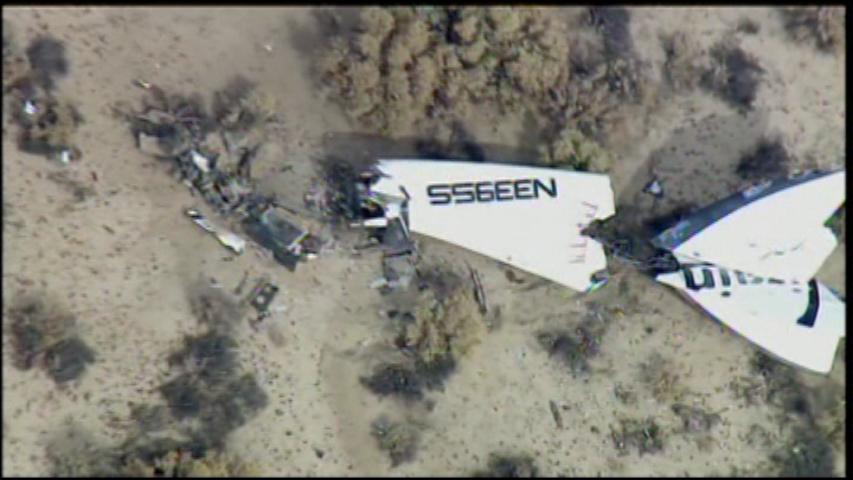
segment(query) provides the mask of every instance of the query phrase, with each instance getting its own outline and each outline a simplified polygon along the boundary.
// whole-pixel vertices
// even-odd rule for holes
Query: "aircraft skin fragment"
[[[603,248],[599,243],[579,233],[593,220],[607,218],[615,213],[614,197],[608,176],[604,175],[546,168],[472,162],[439,162],[427,160],[384,160],[379,163],[379,169],[385,176],[372,187],[372,191],[391,196],[404,197],[401,186],[408,195],[408,225],[411,231],[445,241],[493,258],[582,292],[591,287],[591,275],[607,267]]]
[[[845,169],[840,171],[810,173],[780,181],[765,183],[739,193],[705,208],[659,235],[653,242],[658,246],[671,251],[675,254],[699,262],[708,262],[768,277],[804,280],[812,279],[838,243],[824,223],[845,201]]]
[[[738,271],[733,272],[715,265],[707,264],[685,263],[676,271],[657,275],[656,280],[674,288],[713,317],[753,343],[784,360],[820,373],[828,373],[831,369],[839,340],[846,335],[846,305],[829,288],[814,280],[803,283],[760,277]]]

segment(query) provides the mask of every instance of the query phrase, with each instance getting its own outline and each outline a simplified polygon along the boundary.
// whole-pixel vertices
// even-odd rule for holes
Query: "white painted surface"
[[[615,214],[614,197],[609,178],[605,175],[562,170],[486,163],[420,160],[386,160],[380,162],[379,169],[390,177],[381,179],[372,190],[402,198],[399,187],[403,186],[411,197],[408,203],[409,227],[411,231],[455,244],[580,291],[591,286],[590,275],[607,267],[603,247],[597,242],[579,233],[593,219],[603,219]],[[534,199],[439,205],[431,205],[426,189],[430,184],[528,179],[536,178],[548,183],[552,177],[557,185],[556,199],[544,194]]]
[[[845,170],[843,170],[772,194],[746,205],[716,222],[674,250],[678,256],[715,264],[763,276],[787,280],[796,279],[804,282],[813,278],[837,244],[835,237],[823,224],[845,201]]]
[[[730,271],[731,287],[722,287],[720,270],[717,266],[692,267],[694,277],[698,286],[703,283],[702,267],[712,272],[715,286],[711,288],[688,289],[683,271],[657,275],[656,280],[675,288],[702,307],[711,315],[750,341],[782,359],[805,368],[821,373],[827,373],[831,370],[838,342],[846,334],[845,321],[846,305],[825,286],[818,283],[819,307],[814,325],[810,328],[796,322],[806,311],[809,305],[808,281],[794,285],[788,283],[781,285],[767,283],[765,278],[761,284],[753,284],[755,277],[747,274],[748,283],[742,286]],[[728,297],[722,294],[728,290]]]

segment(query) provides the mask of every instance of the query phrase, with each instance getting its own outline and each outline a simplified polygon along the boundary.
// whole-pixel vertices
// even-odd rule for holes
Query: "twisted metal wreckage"
[[[371,285],[386,291],[406,288],[416,274],[417,251],[412,232],[446,241],[579,291],[589,292],[607,284],[607,249],[613,257],[635,264],[643,273],[673,288],[712,317],[779,358],[816,372],[830,372],[838,343],[845,334],[845,300],[813,277],[838,243],[824,223],[845,202],[845,170],[799,173],[786,178],[765,182],[703,208],[646,241],[654,252],[641,259],[631,258],[631,250],[596,234],[592,226],[615,215],[614,195],[607,175],[555,169],[481,162],[421,160],[380,160],[369,168],[338,179],[335,187],[306,197],[306,202],[340,210],[354,225],[372,229],[383,252],[383,276]],[[181,178],[223,216],[238,215],[245,234],[272,253],[277,261],[292,271],[302,259],[318,254],[324,242],[290,219],[275,197],[256,193],[248,171],[258,147],[242,146],[224,132],[225,157],[206,151],[202,144],[210,129],[185,106],[170,111],[151,109],[134,119],[139,148],[170,153]],[[192,220],[237,253],[244,251],[245,240],[208,220],[196,209],[186,211]]]
[[[150,91],[159,102],[159,106],[149,106],[144,112],[130,116],[138,149],[161,158],[165,156],[173,161],[175,171],[192,192],[196,192],[223,217],[237,217],[244,233],[258,244],[271,252],[276,261],[292,272],[300,261],[315,256],[321,248],[321,240],[299,225],[273,195],[258,194],[250,175],[251,162],[258,152],[260,144],[246,145],[240,141],[241,135],[226,129],[220,133],[225,154],[209,150],[206,141],[213,127],[191,102],[180,102],[170,107],[170,102],[160,90],[149,84],[141,84],[143,88]],[[226,247],[239,254],[245,250],[246,242],[237,234],[205,217],[198,209],[190,208],[184,213],[203,229],[212,234]]]

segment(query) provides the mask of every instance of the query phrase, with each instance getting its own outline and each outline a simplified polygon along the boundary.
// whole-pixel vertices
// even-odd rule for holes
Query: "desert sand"
[[[375,396],[360,384],[375,350],[389,343],[380,310],[388,309],[382,296],[368,284],[382,272],[377,252],[354,258],[346,248],[329,249],[290,273],[252,247],[236,258],[185,218],[183,210],[200,202],[159,163],[135,148],[126,124],[110,114],[115,102],[137,103],[141,93],[132,83],[140,78],[169,90],[208,95],[240,72],[278,100],[284,126],[266,143],[252,174],[286,197],[300,199],[314,175],[325,135],[359,130],[317,90],[309,70],[323,36],[309,8],[125,8],[16,7],[2,9],[19,45],[45,32],[64,42],[70,67],[56,89],[76,104],[85,119],[75,137],[83,159],[68,166],[17,150],[14,123],[3,120],[3,261],[4,327],[7,307],[24,294],[46,295],[77,316],[82,336],[98,356],[80,379],[60,388],[40,369],[20,370],[10,362],[10,335],[3,333],[3,475],[44,476],[54,471],[49,455],[58,434],[71,422],[103,444],[120,442],[128,427],[131,402],[163,402],[156,388],[169,374],[166,358],[197,325],[187,301],[187,285],[211,277],[230,291],[250,269],[250,279],[266,273],[281,289],[274,312],[260,331],[243,321],[236,332],[241,360],[268,395],[269,405],[227,438],[228,449],[269,476],[466,475],[486,467],[490,453],[531,455],[540,475],[594,476],[759,475],[770,455],[787,445],[794,422],[779,419],[792,414],[764,401],[749,405],[734,396],[729,384],[737,378],[755,376],[749,367],[757,347],[720,326],[672,292],[616,262],[614,278],[607,287],[585,296],[550,283],[534,288],[509,281],[500,263],[440,242],[419,238],[422,255],[478,269],[497,324],[461,360],[442,391],[428,391],[432,409]],[[637,192],[647,178],[651,157],[665,177],[668,203],[701,191],[691,199],[707,203],[743,186],[730,171],[743,154],[766,134],[777,135],[801,164],[828,167],[845,163],[845,56],[816,50],[815,45],[790,40],[777,9],[759,8],[631,8],[630,30],[638,55],[658,66],[665,60],[659,35],[687,26],[697,43],[708,48],[748,17],[760,30],[739,36],[741,47],[757,59],[765,71],[753,110],[743,115],[701,89],[672,98],[642,125],[645,133],[629,143],[611,147],[615,160],[610,174],[618,200],[647,207],[651,201]],[[544,329],[575,326],[593,303],[606,306],[612,318],[587,376],[574,376],[537,343],[535,334]],[[656,399],[642,372],[655,353],[666,359],[679,387],[688,393],[680,400],[718,414],[721,421],[706,432],[682,433],[670,398]],[[380,414],[419,421],[420,440],[414,459],[393,467],[370,433],[371,424]],[[651,417],[667,432],[662,452],[619,454],[610,435],[621,417]],[[846,365],[841,347],[832,373],[825,377],[797,371],[798,387],[844,399]],[[517,124],[469,123],[469,132],[480,142],[516,145],[521,134]],[[820,272],[819,279],[844,293],[846,245],[842,243]],[[95,191],[80,202],[49,175],[60,170]],[[846,473],[844,438],[834,451],[835,475]],[[628,403],[613,393],[617,386],[635,393]],[[556,403],[564,425],[557,427],[548,402]],[[273,342],[267,332],[273,327],[284,341]]]

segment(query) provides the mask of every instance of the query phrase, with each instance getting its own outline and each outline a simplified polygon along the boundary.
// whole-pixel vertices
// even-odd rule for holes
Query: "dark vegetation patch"
[[[605,48],[605,52],[608,57],[615,58],[630,58],[634,53],[633,41],[630,32],[630,13],[627,8],[621,7],[594,7],[589,9],[590,23],[599,31],[602,36]]]
[[[268,396],[252,374],[241,369],[236,352],[238,344],[232,336],[234,326],[243,317],[234,300],[221,291],[218,296],[211,290],[192,287],[190,291],[189,301],[203,331],[196,335],[186,336],[182,347],[168,356],[168,363],[175,375],[158,388],[166,404],[132,403],[127,437],[117,445],[105,445],[74,452],[74,459],[67,453],[57,455],[53,462],[55,472],[60,475],[68,474],[124,477],[176,476],[180,477],[215,476],[219,477],[257,475],[257,467],[244,462],[226,451],[226,440],[232,432],[251,421],[269,402]],[[238,318],[223,318],[232,315]]]
[[[45,350],[45,367],[49,375],[58,383],[64,383],[79,378],[84,372],[88,364],[95,361],[94,351],[85,344],[78,336],[59,341]]]
[[[664,357],[657,352],[653,352],[640,366],[639,379],[650,391],[654,399],[661,403],[680,402],[689,392],[683,384],[681,378],[672,360]]]
[[[455,360],[448,355],[434,360],[429,363],[417,360],[398,363],[388,363],[377,366],[372,374],[360,379],[361,383],[376,395],[383,396],[398,396],[407,400],[421,400],[425,390],[436,390],[442,388],[446,379],[455,371]]]
[[[490,455],[487,469],[474,472],[473,476],[479,478],[487,477],[496,478],[534,478],[538,476],[539,472],[531,456],[527,455],[507,455],[494,453]]]
[[[754,35],[760,33],[760,25],[756,22],[751,19],[744,17],[737,22],[736,31],[750,35]]]
[[[771,455],[770,460],[778,476],[785,477],[818,478],[835,477],[834,464],[835,455],[831,445],[822,433],[808,428],[798,428],[792,434],[792,439]]]
[[[812,44],[821,50],[839,54],[845,51],[846,12],[844,7],[830,6],[819,7],[809,6],[807,7],[784,7],[781,11],[786,30],[792,40],[800,43],[804,42]]]
[[[661,40],[665,55],[664,74],[669,86],[676,91],[689,91],[700,85],[703,76],[707,69],[707,54],[700,47],[693,37],[687,31],[678,31],[663,36]]]
[[[566,364],[573,375],[588,373],[590,368],[586,357],[591,353],[586,346],[571,333],[564,331],[554,331],[552,332],[544,332],[537,335],[537,339],[541,346],[545,349],[551,357],[555,356]]]
[[[197,318],[200,324],[206,326],[211,331],[225,334],[233,331],[234,327],[238,324],[242,317],[241,307],[234,298],[226,294],[220,289],[207,285],[197,284],[192,288],[188,298],[193,315]]]
[[[788,175],[793,159],[779,139],[772,140],[764,138],[755,147],[741,158],[736,167],[736,173],[741,178],[751,182],[780,179]]]
[[[401,422],[393,421],[385,416],[381,416],[371,424],[371,434],[377,442],[379,448],[387,453],[390,459],[392,468],[404,463],[412,461],[415,457],[419,445],[420,435],[418,428],[409,422]]]
[[[778,361],[764,353],[757,350],[750,362],[750,367],[753,374],[759,377],[763,382],[764,401],[782,410],[787,415],[792,415],[811,421],[814,417],[808,394],[808,390],[800,381],[794,368]]]
[[[640,455],[658,453],[664,450],[664,438],[662,430],[653,417],[645,419],[621,419],[618,429],[611,428],[611,437],[615,447],[621,455],[627,454],[631,448],[635,448]]]
[[[409,400],[421,399],[425,390],[441,390],[446,380],[455,370],[459,361],[487,332],[478,304],[474,297],[473,286],[451,268],[435,264],[418,267],[416,277],[408,292],[399,293],[412,296],[413,300],[405,310],[395,310],[392,320],[392,327],[395,331],[395,343],[403,360],[395,362],[385,362],[376,367],[369,377],[361,377],[361,383],[377,395],[396,395]]]
[[[545,349],[551,357],[555,357],[565,365],[573,376],[584,375],[591,373],[589,361],[600,353],[600,347],[602,339],[607,330],[610,320],[610,310],[591,303],[589,309],[580,323],[572,330],[558,329],[543,331],[537,334],[537,340],[541,347]]]
[[[180,440],[169,437],[134,437],[117,446],[110,446],[95,440],[93,436],[79,426],[72,424],[62,429],[49,440],[47,450],[51,476],[83,478],[88,477],[123,478],[180,477],[257,477],[260,473],[257,465],[244,462],[239,456],[219,450],[210,450],[192,440]]]
[[[65,48],[62,43],[52,37],[42,36],[32,41],[25,52],[26,60],[20,55],[15,53],[14,45],[10,44],[7,58],[4,48],[4,66],[3,81],[5,106],[11,114],[11,118],[20,126],[17,143],[20,150],[29,153],[48,156],[66,163],[80,158],[82,154],[75,144],[73,137],[79,126],[84,120],[77,108],[69,101],[53,94],[55,79],[66,74],[68,70],[68,62],[65,56]]]
[[[764,70],[758,63],[756,59],[734,43],[723,42],[714,46],[711,50],[711,67],[702,78],[704,87],[724,100],[740,111],[747,111],[752,109]]]
[[[54,97],[35,87],[30,91],[22,83],[13,88],[10,107],[16,121],[21,128],[17,142],[19,150],[32,154],[47,156],[64,162],[78,159],[83,155],[75,145],[73,138],[79,126],[85,120],[72,103]]]
[[[190,305],[200,324],[206,327],[207,331],[198,335],[185,337],[183,347],[168,357],[169,364],[179,375],[161,386],[160,390],[174,418],[178,420],[193,418],[198,420],[197,428],[190,434],[197,442],[209,448],[222,448],[225,438],[234,430],[247,423],[268,405],[268,396],[258,384],[253,375],[242,371],[237,358],[238,342],[231,336],[233,327],[242,317],[242,313],[233,299],[219,289],[195,289],[190,297]]]
[[[44,87],[49,89],[53,88],[55,84],[54,79],[67,75],[69,68],[69,63],[66,57],[65,46],[62,42],[55,38],[47,35],[43,35],[34,39],[30,44],[26,50],[26,55],[32,69]]]
[[[13,362],[18,369],[27,370],[39,364],[58,385],[81,377],[87,366],[95,361],[94,352],[76,334],[77,321],[73,315],[39,297],[29,297],[11,306],[8,311],[9,329],[12,336],[14,353]]]
[[[702,433],[710,431],[713,427],[721,421],[720,415],[716,413],[710,413],[698,406],[693,406],[677,403],[672,405],[672,410],[681,421],[683,431],[689,433]]]

